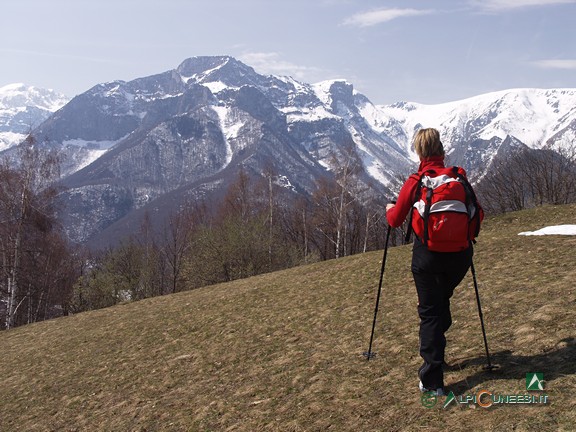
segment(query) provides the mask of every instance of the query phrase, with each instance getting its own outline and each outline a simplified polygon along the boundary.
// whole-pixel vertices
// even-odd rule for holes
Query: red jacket
[[[417,174],[412,174],[406,181],[401,189],[395,206],[386,212],[386,217],[390,226],[394,227],[398,227],[403,223],[410,211],[415,201],[415,195],[420,176],[424,171],[432,169],[440,169],[445,168],[443,156],[434,156],[421,161]]]
[[[466,205],[463,209],[457,207],[449,210],[453,216],[441,215],[442,211],[429,213],[423,218],[423,214],[419,211],[412,221],[412,228],[417,236],[426,243],[426,247],[433,251],[442,252],[455,252],[467,249],[477,234],[483,217],[483,211],[479,203],[475,202],[476,206],[475,210],[477,218],[471,224],[470,215],[463,216],[471,210]],[[441,196],[449,190],[443,187],[451,182],[445,179],[446,174],[439,174],[446,171],[453,172],[452,168],[446,170],[444,163],[444,156],[427,158],[420,163],[418,173],[410,176],[404,184],[398,196],[396,205],[388,210],[386,216],[390,227],[399,227],[404,221],[412,209],[415,202],[419,183],[423,173],[430,171],[438,172],[440,183],[437,187]],[[466,173],[461,167],[453,174],[466,177]],[[452,225],[442,225],[449,219]],[[465,189],[461,196],[457,199],[464,199]],[[454,188],[451,192],[458,194]],[[441,198],[433,206],[441,202]],[[455,178],[449,173],[449,177]],[[434,234],[433,239],[429,235]],[[421,203],[422,198],[418,197]],[[426,206],[430,206],[430,202]]]

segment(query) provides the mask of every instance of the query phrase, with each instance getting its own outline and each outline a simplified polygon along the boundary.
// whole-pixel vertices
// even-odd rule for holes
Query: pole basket
[[[362,353],[362,354],[366,359],[367,361],[376,357],[377,353],[373,352],[370,352],[367,351]]]

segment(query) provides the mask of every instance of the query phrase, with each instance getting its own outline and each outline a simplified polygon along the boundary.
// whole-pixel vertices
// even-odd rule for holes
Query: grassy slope
[[[576,428],[576,293],[574,288],[576,236],[524,237],[517,232],[537,229],[549,224],[574,223],[575,206],[548,207],[487,220],[477,246],[475,261],[491,353],[501,370],[489,373],[482,370],[485,358],[471,276],[467,276],[453,298],[454,325],[448,334],[448,360],[456,369],[446,374],[447,385],[459,395],[483,388],[500,393],[525,393],[525,373],[543,372],[551,403],[546,406],[496,406],[489,408],[423,408],[417,388],[416,370],[419,365],[415,290],[409,269],[410,247],[393,248],[389,252],[374,349],[379,355],[368,363],[360,354],[367,349],[380,270],[381,252],[369,253],[164,297],[156,298],[28,326],[0,334],[0,431],[88,430],[117,431],[189,430],[194,431],[315,431],[445,430],[478,427],[484,430],[569,430]]]

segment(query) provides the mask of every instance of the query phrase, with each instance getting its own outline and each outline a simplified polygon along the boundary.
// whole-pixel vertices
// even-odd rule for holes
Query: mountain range
[[[417,159],[410,145],[414,132],[422,127],[435,127],[440,130],[450,162],[465,167],[472,178],[479,178],[496,158],[503,157],[514,147],[525,146],[533,148],[573,146],[576,132],[576,89],[516,89],[491,93],[459,101],[436,105],[401,102],[391,105],[375,105],[345,80],[332,80],[314,84],[303,83],[288,77],[257,74],[253,68],[229,56],[188,58],[173,70],[129,81],[102,83],[69,100],[55,93],[46,93],[46,103],[4,97],[12,86],[0,88],[0,133],[22,134],[19,139],[9,141],[1,135],[6,151],[30,131],[45,145],[59,149],[63,156],[62,182],[66,187],[65,225],[71,240],[100,246],[138,229],[145,214],[160,222],[170,212],[199,199],[214,200],[233,182],[241,169],[256,177],[272,171],[276,183],[296,193],[307,195],[313,192],[320,177],[333,175],[340,167],[352,163],[357,167],[356,176],[366,195],[390,197],[397,192],[401,175],[414,170]],[[30,127],[22,118],[38,113],[37,126]]]
[[[52,90],[48,90],[24,85],[20,83],[0,87],[0,152],[21,143],[31,131],[68,102],[69,98]]]

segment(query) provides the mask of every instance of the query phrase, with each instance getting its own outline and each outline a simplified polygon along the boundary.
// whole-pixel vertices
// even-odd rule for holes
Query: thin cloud
[[[576,0],[475,0],[471,3],[483,11],[490,12],[496,12],[531,7],[541,7],[565,4],[575,4]]]
[[[368,27],[391,21],[395,19],[413,16],[428,15],[434,12],[431,10],[405,9],[391,8],[393,9],[381,9],[355,14],[345,20],[342,24],[358,27]]]
[[[576,59],[567,59],[561,60],[555,59],[557,60],[551,59],[553,60],[542,60],[533,62],[532,64],[540,68],[547,69],[553,69],[572,70],[576,70]]]
[[[86,61],[97,63],[110,63],[110,59],[99,58],[93,57],[81,56],[70,54],[63,54],[48,52],[43,52],[39,51],[18,49],[6,48],[0,47],[0,53],[13,54],[27,56],[46,57],[53,58],[68,59]]]
[[[298,80],[304,80],[314,76],[321,75],[322,72],[320,68],[298,65],[282,59],[279,53],[273,52],[251,52],[249,53],[244,53],[238,57],[241,61],[253,67],[253,68],[261,73],[276,75],[290,76]]]

